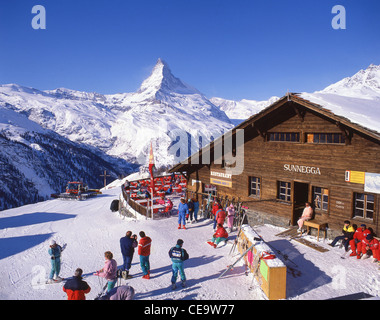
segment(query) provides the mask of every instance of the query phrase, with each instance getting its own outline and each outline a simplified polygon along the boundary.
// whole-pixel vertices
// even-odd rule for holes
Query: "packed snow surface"
[[[142,230],[153,240],[150,259],[151,265],[151,280],[143,280],[136,249],[130,272],[134,278],[121,282],[133,286],[136,292],[135,300],[169,300],[174,299],[217,300],[243,300],[254,299],[263,300],[267,298],[251,275],[245,276],[246,268],[241,260],[234,268],[218,280],[219,275],[231,264],[239,258],[237,250],[229,255],[233,241],[224,246],[215,249],[205,242],[213,235],[213,226],[210,220],[202,219],[197,223],[187,224],[188,230],[177,230],[177,216],[156,220],[152,220],[139,217],[137,219],[121,217],[118,212],[110,212],[110,201],[119,198],[120,189],[115,182],[115,187],[103,191],[102,195],[86,201],[73,201],[51,200],[0,212],[0,282],[1,286],[0,299],[41,300],[45,299],[58,300],[66,300],[66,295],[62,290],[63,283],[47,285],[43,283],[50,271],[49,243],[52,238],[62,245],[67,242],[67,247],[62,254],[61,277],[71,277],[78,266],[84,270],[85,279],[93,289],[87,296],[88,300],[95,299],[103,284],[103,280],[92,274],[103,267],[105,251],[112,251],[119,267],[123,264],[118,240],[129,230],[137,234]],[[276,249],[275,254],[288,266],[287,279],[287,299],[328,299],[358,293],[364,293],[374,296],[380,296],[380,281],[378,267],[371,259],[361,260],[354,258],[340,259],[344,249],[328,247],[328,241],[320,240],[319,245],[330,249],[330,251],[322,253],[296,242],[275,236],[285,229],[267,225],[260,225],[246,231],[249,237],[254,237],[256,231],[265,240],[266,244]],[[185,271],[188,285],[184,288],[170,289],[171,263],[168,252],[180,237],[184,242],[184,246],[191,258],[185,262]],[[230,240],[235,239],[237,231],[230,233]],[[178,197],[173,199],[176,207],[179,201]],[[316,242],[315,238],[307,236],[312,241]]]

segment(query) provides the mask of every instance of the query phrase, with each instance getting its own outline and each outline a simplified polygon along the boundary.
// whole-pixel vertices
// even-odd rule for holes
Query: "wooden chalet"
[[[242,201],[249,209],[247,211],[249,224],[268,223],[285,227],[295,225],[307,201],[311,203],[317,220],[327,223],[330,237],[341,231],[344,219],[360,226],[363,222],[379,236],[380,191],[371,189],[366,184],[370,177],[378,178],[380,174],[380,133],[369,129],[346,118],[335,114],[322,106],[302,98],[297,94],[292,93],[283,97],[276,102],[235,127],[230,133],[234,142],[239,128],[244,130],[244,145],[232,144],[232,154],[236,154],[244,146],[244,161],[239,164],[227,163],[222,155],[214,156],[216,148],[224,148],[224,138],[220,137],[185,161],[174,166],[169,172],[182,172],[188,181],[188,196],[195,196],[204,201],[206,195],[211,192],[219,196]],[[237,165],[243,166],[240,174],[229,174],[229,169]],[[209,154],[205,156],[206,147]]]

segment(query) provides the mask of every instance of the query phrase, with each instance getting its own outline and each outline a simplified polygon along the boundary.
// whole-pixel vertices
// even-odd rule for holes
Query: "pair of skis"
[[[235,249],[238,243],[240,234],[241,234],[242,227],[246,214],[244,211],[243,218],[239,226],[238,234],[237,235],[234,242],[229,254],[230,256],[232,253]]]
[[[232,269],[233,269],[233,268],[240,260],[244,258],[247,253],[258,243],[256,242],[254,243],[241,255],[240,256],[232,265],[229,265],[227,269],[223,272],[222,273],[218,278],[219,279],[225,274]]]

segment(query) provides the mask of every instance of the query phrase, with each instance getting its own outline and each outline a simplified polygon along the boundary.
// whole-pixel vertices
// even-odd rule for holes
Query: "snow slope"
[[[301,93],[300,96],[305,99],[318,104],[325,108],[330,110],[337,115],[345,117],[351,121],[362,126],[380,133],[380,65],[378,66],[371,64],[368,68],[361,70],[354,75],[343,79],[329,86],[322,90],[311,93]]]
[[[151,280],[140,279],[142,275],[136,251],[132,265],[131,272],[135,277],[126,282],[136,289],[136,300],[169,300],[173,299],[196,300],[265,300],[265,296],[251,277],[244,274],[245,268],[241,262],[221,279],[217,278],[226,267],[238,259],[237,250],[234,255],[229,256],[231,244],[215,249],[204,242],[212,236],[212,225],[210,221],[205,220],[189,225],[187,230],[177,230],[177,217],[160,220],[154,220],[123,218],[109,210],[111,201],[119,197],[119,188],[115,187],[104,191],[102,196],[82,202],[52,200],[3,211],[0,220],[0,282],[1,286],[0,299],[5,300],[63,300],[67,298],[62,290],[63,284],[39,285],[38,281],[45,278],[50,270],[50,260],[47,252],[49,241],[54,238],[60,244],[67,243],[67,247],[62,256],[62,265],[61,276],[70,277],[78,266],[84,270],[85,279],[93,289],[87,296],[89,300],[94,299],[102,285],[102,280],[92,274],[103,266],[105,251],[112,251],[119,266],[123,263],[119,247],[119,239],[129,230],[136,233],[142,230],[153,240],[151,258]],[[319,244],[332,250],[323,254],[296,242],[274,236],[284,229],[267,225],[254,227],[256,231],[271,245],[284,254],[298,266],[282,259],[288,266],[287,285],[287,299],[303,300],[308,299],[312,300],[333,298],[362,292],[374,296],[380,296],[380,283],[378,266],[369,259],[364,261],[353,258],[341,259],[342,249],[329,247],[322,240]],[[186,288],[179,288],[174,291],[170,289],[171,269],[168,251],[181,237],[191,258],[185,262],[185,271],[188,279]],[[229,236],[234,239],[236,231]],[[248,289],[253,283],[253,291]],[[312,241],[316,241],[313,237],[308,237]]]
[[[210,98],[210,101],[217,106],[223,111],[224,111],[231,120],[236,125],[252,116],[277,101],[279,97],[274,96],[266,100],[262,101],[243,99],[239,101],[225,99],[217,97]]]

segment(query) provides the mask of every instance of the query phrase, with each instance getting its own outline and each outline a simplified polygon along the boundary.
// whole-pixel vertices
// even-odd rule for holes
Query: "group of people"
[[[216,248],[221,241],[227,241],[228,237],[228,233],[224,227],[225,222],[227,219],[227,225],[229,232],[233,232],[233,227],[235,215],[235,209],[232,203],[224,210],[223,207],[218,199],[215,199],[214,203],[213,203],[210,217],[213,221],[213,228],[214,232],[211,241],[206,242],[215,248]]]
[[[234,221],[235,215],[235,209],[233,204],[232,203],[228,206],[227,206],[225,211],[224,212],[223,207],[218,199],[215,199],[214,204],[213,202],[211,213],[211,217],[210,217],[214,222],[214,231],[216,228],[217,224],[221,223],[223,225],[226,218],[227,220],[227,226],[230,232],[234,231],[233,230]]]
[[[372,229],[367,227],[365,224],[361,224],[359,229],[356,224],[351,224],[350,220],[345,220],[342,229],[342,234],[336,237],[329,245],[333,247],[341,240],[340,246],[345,248],[346,253],[351,249],[350,257],[357,257],[357,259],[366,259],[372,256],[375,263],[380,263],[380,248],[379,241],[374,237],[374,233]],[[312,219],[313,215],[313,210],[310,203],[306,201],[305,206],[302,214],[297,223],[299,228],[298,231],[302,232],[303,225],[305,221]]]
[[[178,208],[178,229],[186,229],[186,222],[191,222],[189,223],[197,222],[198,220],[199,203],[197,199],[195,198],[188,199],[188,201],[187,202],[185,198],[181,198],[180,201]]]
[[[359,229],[356,224],[351,224],[350,220],[345,220],[341,235],[334,238],[334,239],[329,245],[333,247],[341,240],[341,246],[344,246],[346,252],[348,252],[351,248],[351,252],[350,256],[355,256],[359,259],[366,259],[372,256],[375,263],[380,263],[380,250],[379,241],[374,237],[374,233],[372,229],[367,227],[365,224],[361,224]]]
[[[92,274],[106,280],[106,294],[101,299],[118,300],[130,300],[134,298],[135,293],[133,288],[127,285],[115,287],[118,278],[128,279],[131,278],[130,271],[135,250],[137,247],[140,262],[140,266],[143,274],[142,279],[150,279],[150,258],[152,239],[146,235],[144,231],[139,231],[139,242],[137,235],[132,233],[132,231],[127,231],[125,236],[120,239],[120,246],[123,262],[121,269],[118,268],[112,252],[108,251],[104,252],[105,262],[103,268]],[[215,248],[222,241],[226,241],[228,237],[228,233],[224,227],[226,219],[231,233],[235,211],[232,204],[224,210],[219,201],[215,201],[212,212],[213,226],[214,232],[212,238],[208,243]],[[182,286],[185,286],[186,278],[183,262],[190,258],[187,252],[183,247],[184,240],[178,239],[176,245],[169,250],[169,256],[172,262],[172,276],[171,281],[173,290],[176,286],[176,282],[179,273]],[[91,289],[87,282],[83,280],[83,270],[77,267],[73,277],[66,282],[63,289],[66,293],[69,300],[85,300],[85,295],[91,291]],[[178,229],[186,229],[186,221],[197,221],[199,208],[199,203],[196,198],[187,201],[181,197],[178,209],[178,219],[179,225]],[[52,239],[48,252],[51,258],[51,272],[49,278],[48,283],[52,283],[63,280],[59,277],[60,269],[60,259],[63,248]],[[160,200],[167,203],[163,196]],[[170,203],[171,209],[174,204]]]
[[[173,208],[173,203],[170,198],[165,198],[165,197],[163,194],[157,202],[159,204],[163,205],[165,208],[163,212],[170,216]]]
[[[143,274],[142,279],[150,279],[150,263],[149,259],[151,251],[152,239],[146,235],[144,231],[139,231],[140,240],[137,242],[137,235],[132,233],[131,231],[127,231],[126,235],[120,239],[120,247],[123,259],[122,269],[118,269],[116,260],[114,258],[112,252],[108,251],[104,253],[105,260],[104,267],[92,274],[106,280],[105,288],[107,293],[98,299],[103,300],[132,300],[135,295],[135,291],[133,287],[126,285],[115,287],[118,278],[128,279],[132,276],[129,274],[135,250],[137,247],[140,261],[140,266]],[[173,290],[176,286],[176,282],[179,274],[183,288],[186,283],[186,276],[184,270],[183,262],[189,258],[187,251],[182,247],[184,242],[182,239],[178,239],[175,246],[170,249],[168,253],[172,263],[172,274],[171,281]],[[91,287],[83,279],[83,270],[77,267],[73,277],[67,280],[62,289],[67,295],[68,300],[86,300],[86,295],[91,291]],[[62,247],[52,240],[50,244],[48,252],[51,258],[51,272],[49,278],[48,283],[58,282],[64,280],[59,276],[60,270],[60,260]]]

